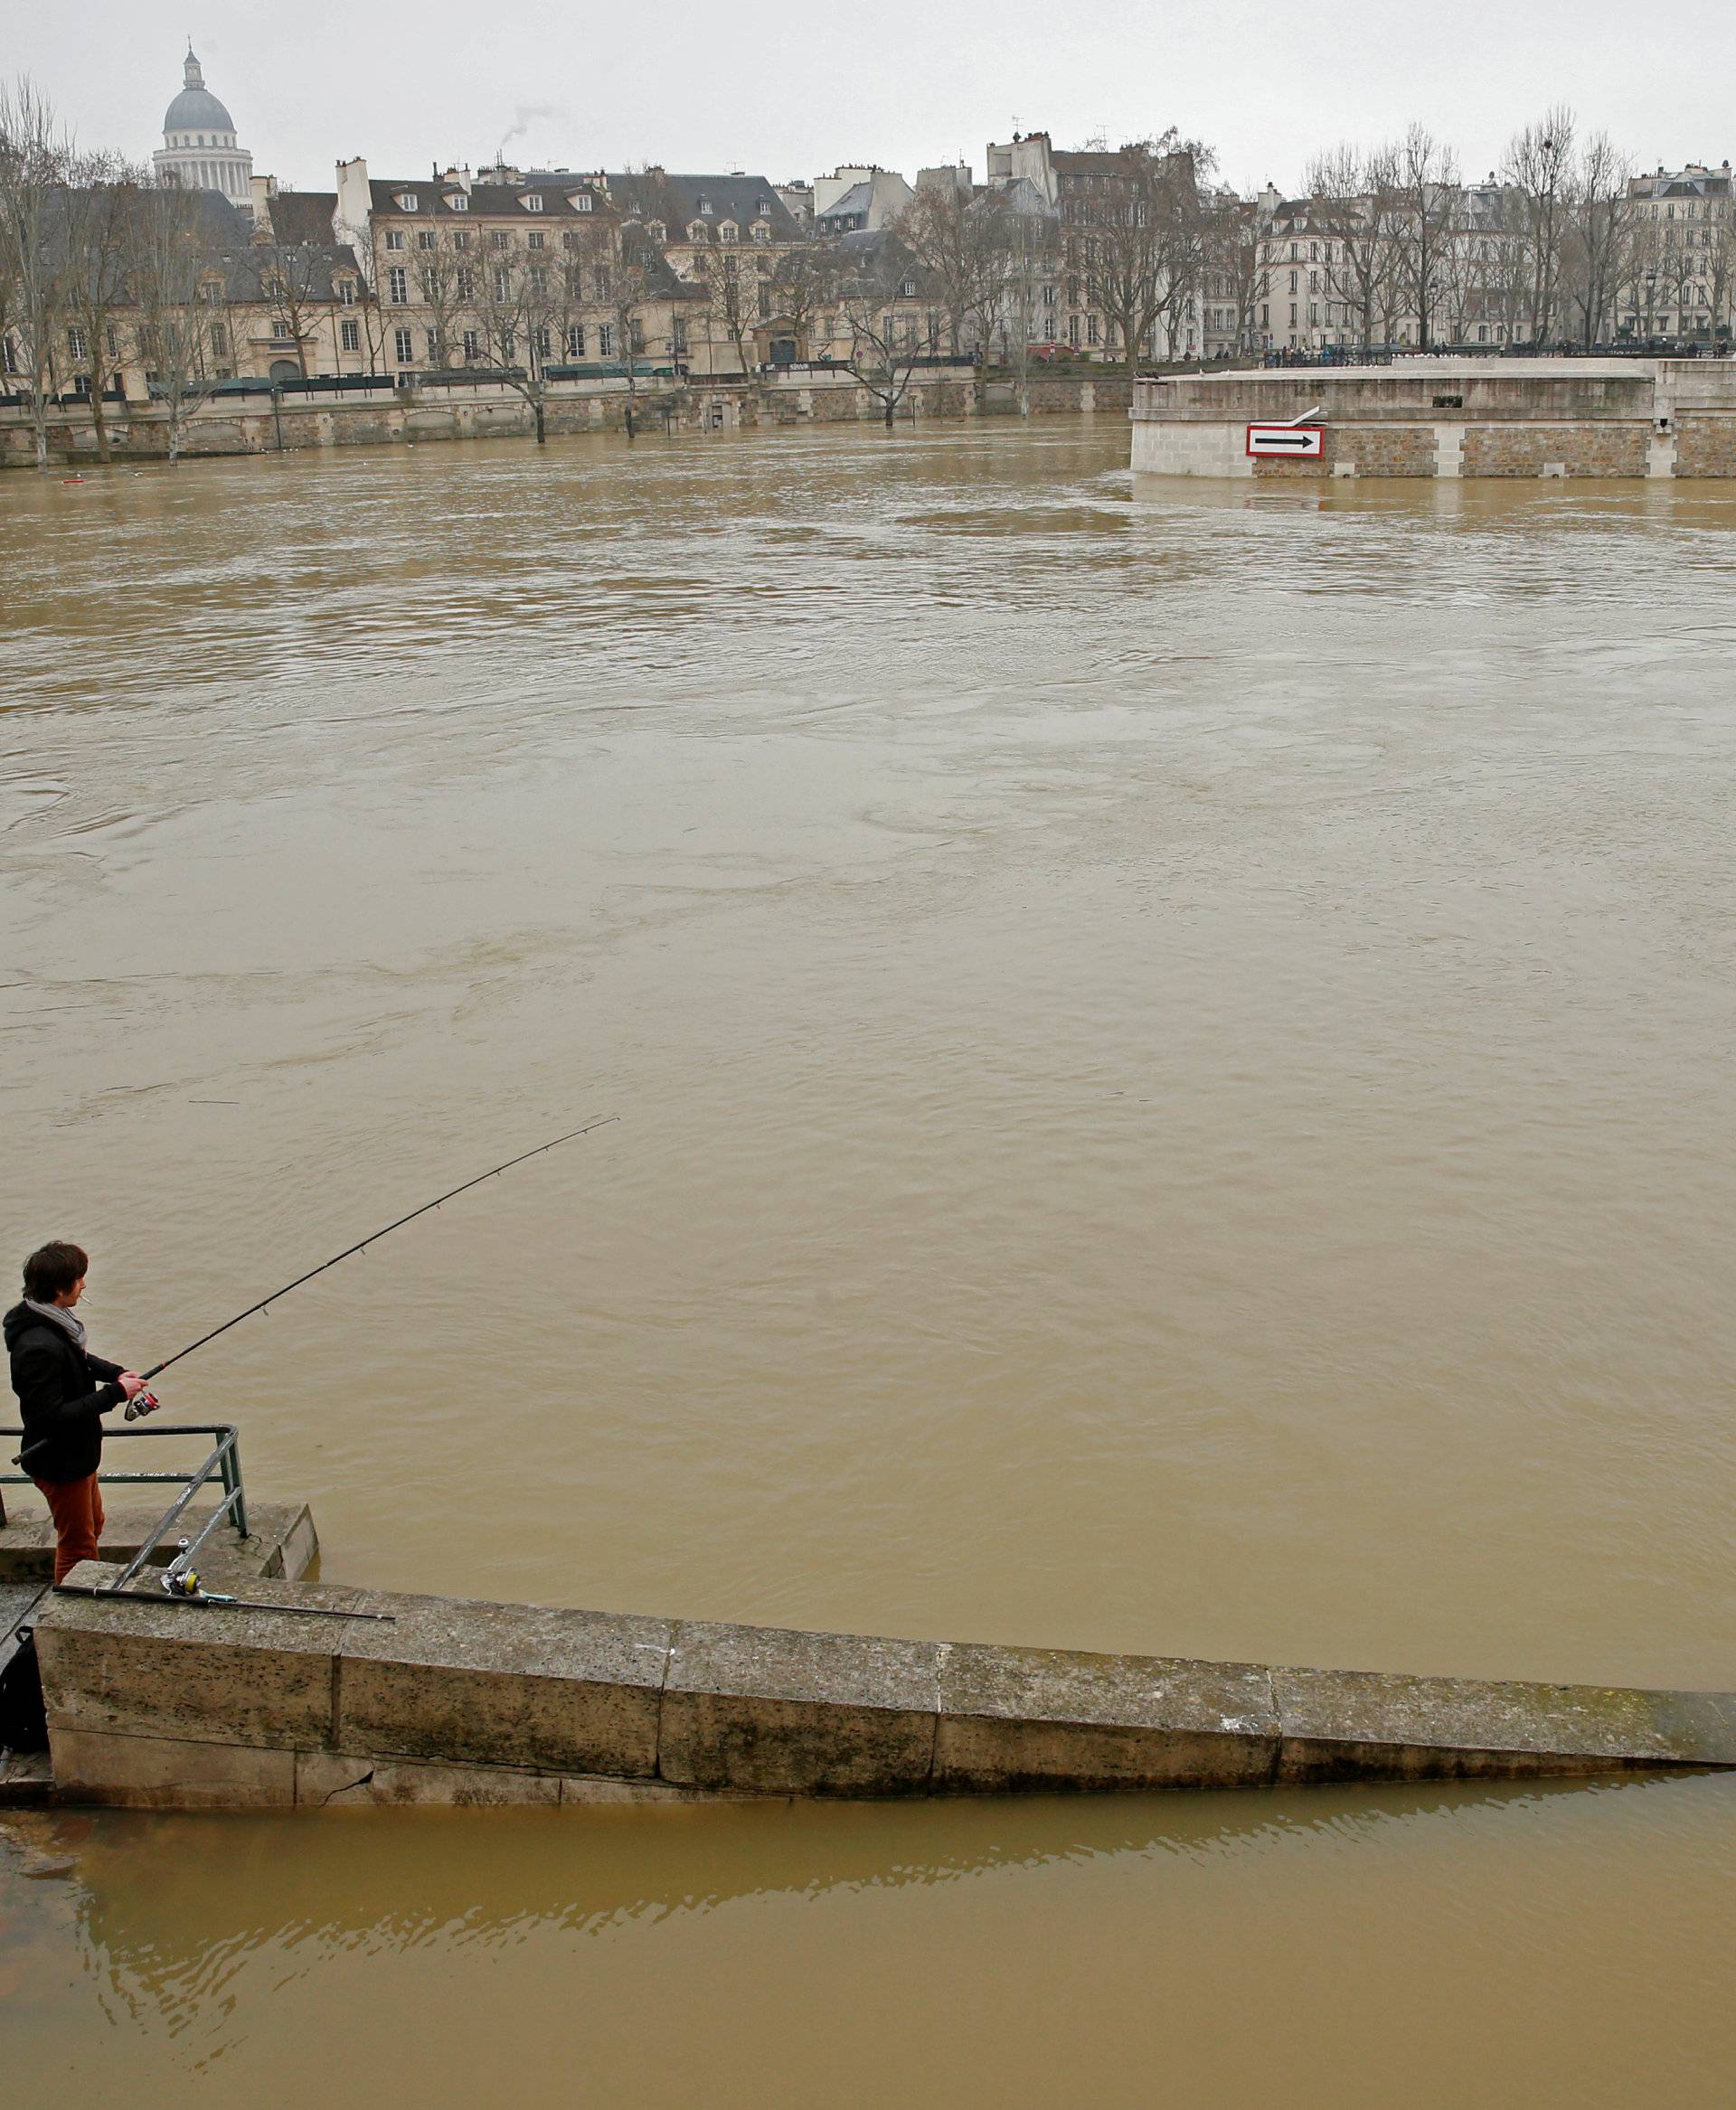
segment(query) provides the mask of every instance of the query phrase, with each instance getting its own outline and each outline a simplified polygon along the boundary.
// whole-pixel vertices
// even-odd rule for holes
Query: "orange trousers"
[[[72,1482],[35,1482],[49,1504],[57,1536],[53,1578],[57,1585],[82,1560],[97,1559],[105,1516],[97,1474],[93,1474]]]

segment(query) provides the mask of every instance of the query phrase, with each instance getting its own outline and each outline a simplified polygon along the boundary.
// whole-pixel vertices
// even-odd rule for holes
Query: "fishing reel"
[[[124,1419],[129,1423],[148,1415],[161,1408],[162,1402],[156,1394],[147,1388],[141,1390],[127,1402],[124,1412]]]

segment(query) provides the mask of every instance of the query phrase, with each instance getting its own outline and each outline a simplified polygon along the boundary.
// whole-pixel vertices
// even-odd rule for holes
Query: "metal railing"
[[[221,1479],[224,1497],[193,1538],[177,1550],[175,1559],[189,1565],[222,1521],[229,1519],[241,1540],[250,1536],[239,1448],[239,1433],[235,1425],[171,1425],[160,1427],[130,1426],[104,1431],[106,1442],[132,1438],[204,1436],[219,1439],[203,1464],[191,1472],[98,1472],[99,1485],[176,1485],[181,1491],[149,1531],[123,1573],[113,1583],[101,1586],[106,1592],[121,1591],[144,1567],[202,1489],[214,1479]],[[26,1472],[0,1472],[0,1484],[35,1485]],[[21,1437],[25,1432],[20,1427],[0,1427],[0,1438]],[[4,1498],[0,1496],[0,1526],[6,1522]]]

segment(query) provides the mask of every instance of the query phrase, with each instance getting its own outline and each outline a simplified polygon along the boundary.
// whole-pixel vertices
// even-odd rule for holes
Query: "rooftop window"
[[[544,208],[544,202],[541,193],[528,193],[520,200],[524,210],[533,212],[542,212]]]
[[[397,194],[394,202],[400,210],[406,212],[413,212],[418,210],[419,201],[415,193],[408,192]]]

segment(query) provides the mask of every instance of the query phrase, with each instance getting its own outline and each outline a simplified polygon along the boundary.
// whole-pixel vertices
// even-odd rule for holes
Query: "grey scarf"
[[[64,1328],[81,1350],[86,1341],[86,1327],[71,1309],[24,1296],[22,1301],[28,1309]]]

